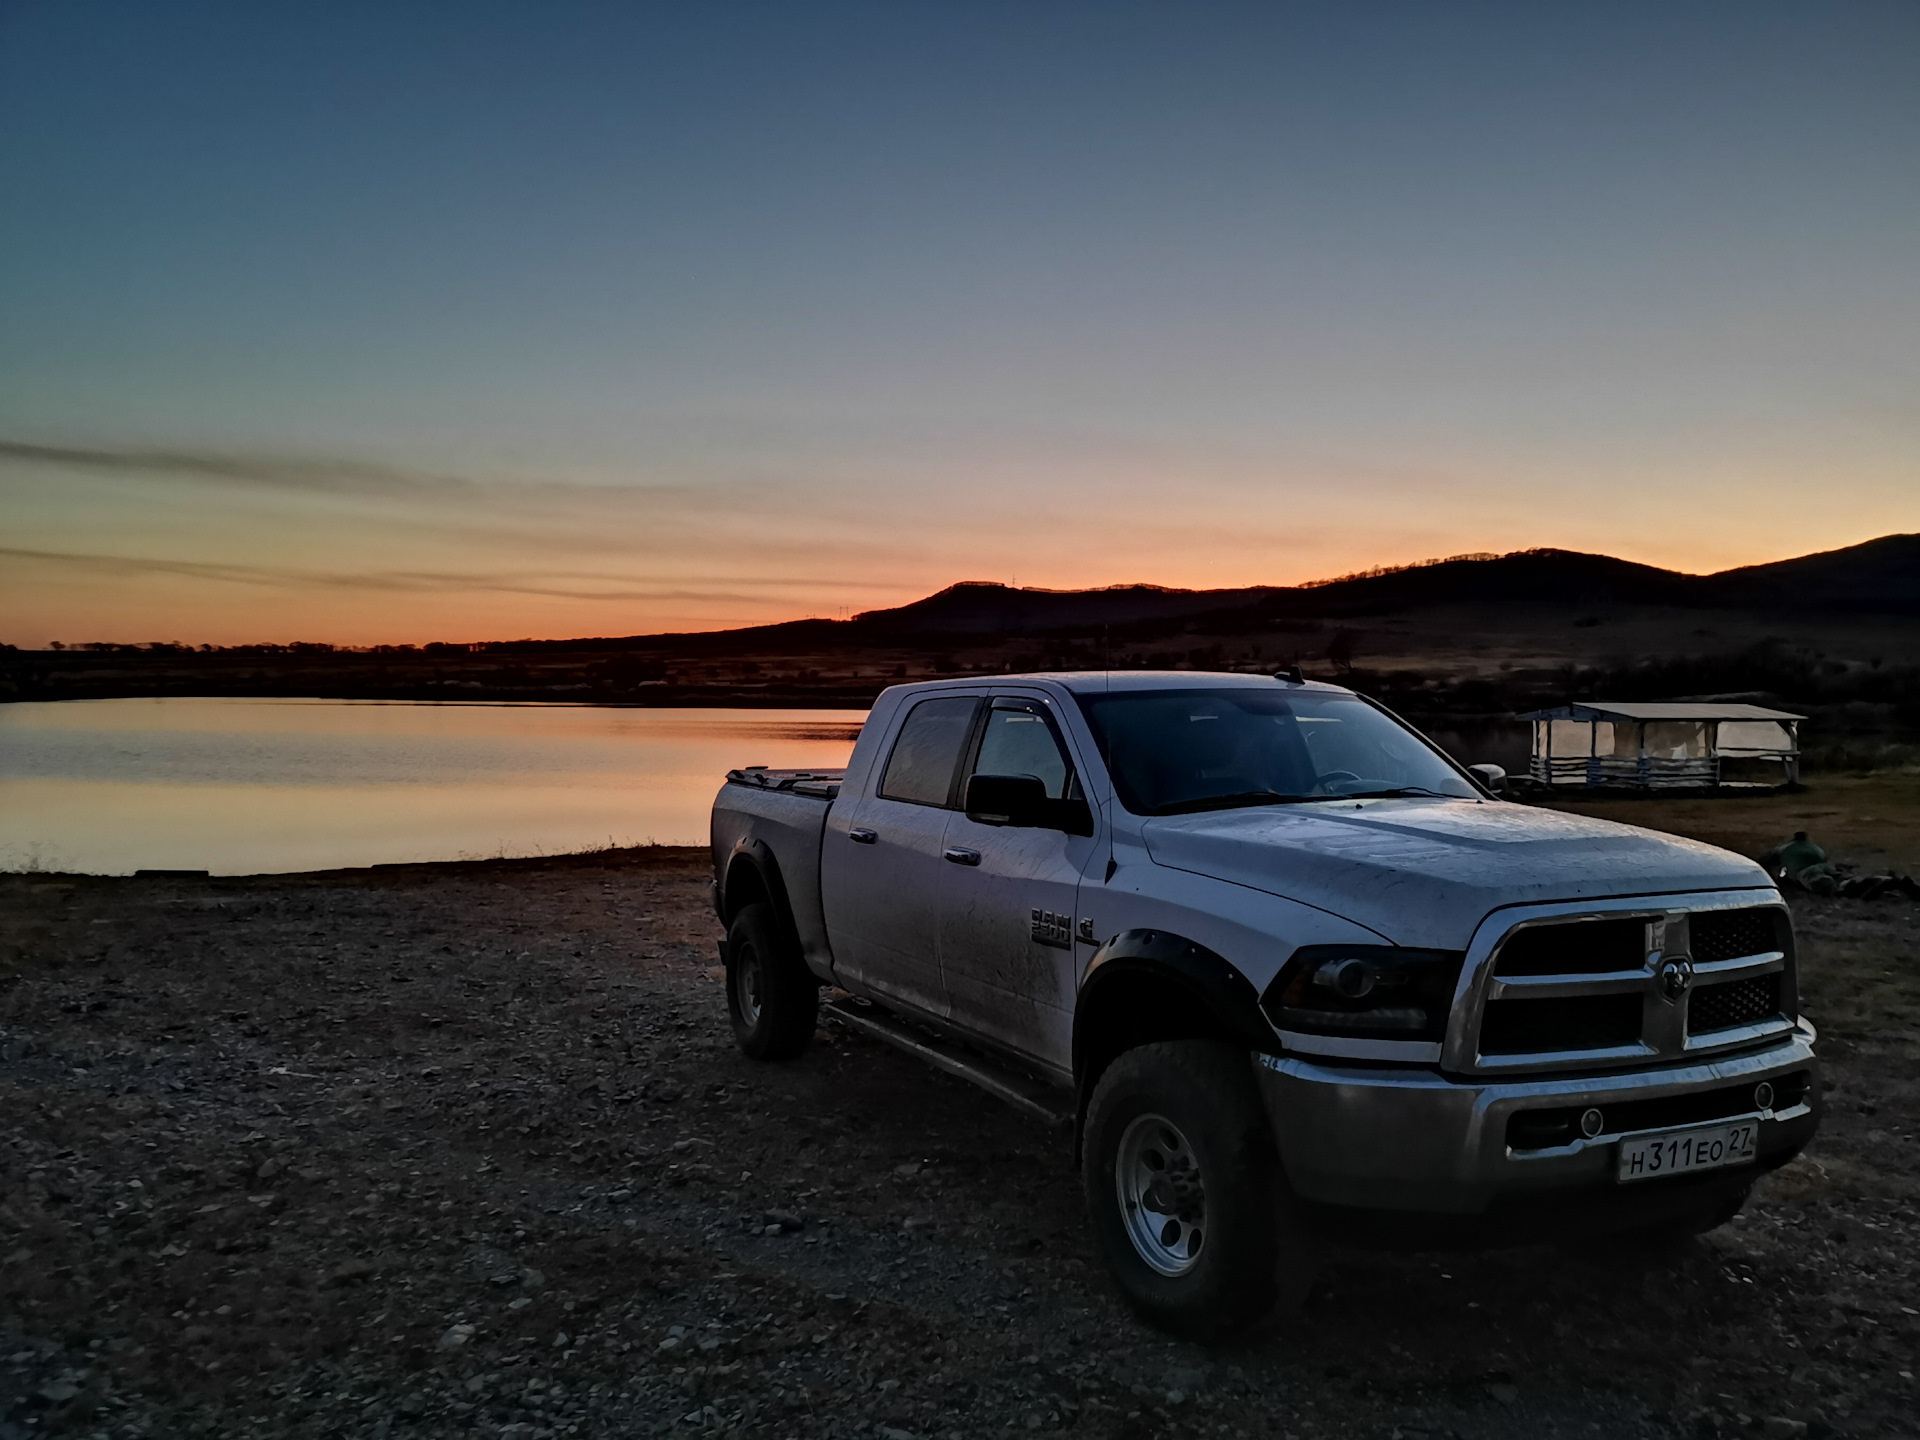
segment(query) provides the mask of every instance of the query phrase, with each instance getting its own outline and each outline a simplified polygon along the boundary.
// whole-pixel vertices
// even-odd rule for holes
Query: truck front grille
[[[1696,964],[1716,962],[1785,950],[1784,917],[1776,909],[1755,907],[1744,909],[1699,912],[1689,920],[1692,959]]]
[[[1510,1055],[1537,1052],[1590,1050],[1635,1044],[1640,1038],[1643,1006],[1639,993],[1561,998],[1501,998],[1488,1003],[1481,1028],[1481,1053],[1488,1055]]]
[[[1503,937],[1482,983],[1478,1028],[1459,1057],[1468,1065],[1502,1071],[1585,1066],[1609,1067],[1664,1056],[1676,1057],[1757,1041],[1790,1028],[1797,1006],[1791,924],[1781,907],[1748,905],[1730,909],[1658,910],[1584,916],[1523,924]]]
[[[1518,931],[1503,945],[1495,972],[1502,976],[1523,976],[1630,971],[1644,967],[1647,948],[1647,924],[1644,919],[1634,918],[1533,926]]]
[[[1780,1015],[1779,995],[1781,975],[1778,971],[1729,982],[1695,987],[1690,999],[1687,1019],[1689,1035],[1696,1035],[1761,1023]]]

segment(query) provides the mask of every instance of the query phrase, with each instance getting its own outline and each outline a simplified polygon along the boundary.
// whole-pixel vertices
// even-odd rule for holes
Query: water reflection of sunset
[[[223,873],[271,872],[410,861],[551,853],[609,844],[705,844],[712,796],[728,768],[748,764],[818,768],[844,765],[862,718],[860,712],[644,710],[554,705],[489,705],[170,699],[0,705],[0,866],[124,873],[139,868],[191,868]]]

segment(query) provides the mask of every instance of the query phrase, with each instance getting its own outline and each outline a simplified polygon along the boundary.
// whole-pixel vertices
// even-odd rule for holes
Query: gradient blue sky
[[[1920,529],[1920,7],[1903,5],[94,4],[9,2],[0,12],[0,639],[427,640],[691,629],[872,608],[966,577],[1045,585],[1282,583],[1435,554],[1551,543],[1705,570]]]

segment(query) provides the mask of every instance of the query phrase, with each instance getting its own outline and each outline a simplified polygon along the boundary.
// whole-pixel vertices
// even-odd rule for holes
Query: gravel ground
[[[875,1436],[883,1440],[1057,1430],[1099,1436],[1793,1436],[1914,1434],[1920,1298],[1915,1133],[1920,1116],[1920,906],[1798,900],[1809,1010],[1822,1025],[1832,1109],[1814,1151],[1766,1183],[1738,1223],[1656,1256],[1603,1246],[1471,1254],[1339,1253],[1302,1316],[1209,1351],[1142,1329],[1118,1304],[1088,1246],[1067,1139],[880,1045],[833,1031],[793,1066],[755,1066],[730,1046],[702,853],[664,851],[227,880],[0,876],[0,1440],[37,1435]]]

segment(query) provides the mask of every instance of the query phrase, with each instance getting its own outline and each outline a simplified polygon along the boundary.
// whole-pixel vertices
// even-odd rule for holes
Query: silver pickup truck
[[[814,1033],[825,986],[834,1014],[1032,1110],[1072,1124],[1093,1233],[1129,1301],[1153,1323],[1198,1339],[1223,1334],[1304,1293],[1321,1236],[1514,1242],[1602,1231],[1674,1236],[1729,1220],[1758,1175],[1796,1155],[1816,1128],[1814,1029],[1799,1015],[1793,933],[1786,907],[1759,865],[1702,843],[1505,801],[1496,766],[1463,768],[1383,708],[1350,691],[1289,676],[1095,671],[897,685],[879,696],[844,772],[732,771],[714,803],[712,845],[729,1005],[740,1046],[756,1059],[796,1058]]]

